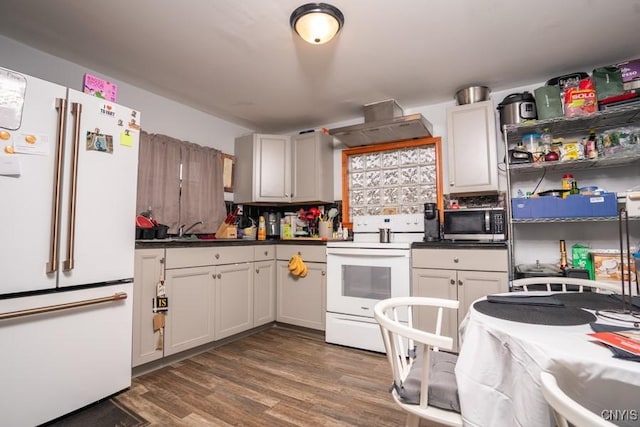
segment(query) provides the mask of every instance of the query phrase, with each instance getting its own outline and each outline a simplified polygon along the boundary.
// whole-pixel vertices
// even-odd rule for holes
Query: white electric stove
[[[353,218],[353,241],[332,241],[327,243],[327,293],[326,342],[380,352],[385,352],[379,328],[373,317],[373,306],[379,301],[387,298],[410,295],[411,242],[422,241],[424,234],[424,222],[422,214],[402,215],[366,216]],[[391,229],[390,242],[380,243],[380,228]]]

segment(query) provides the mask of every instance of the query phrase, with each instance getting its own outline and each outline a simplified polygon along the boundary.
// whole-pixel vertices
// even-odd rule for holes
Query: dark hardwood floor
[[[390,368],[385,355],[325,343],[323,335],[277,326],[263,331],[133,379],[131,388],[117,396],[117,400],[138,413],[154,426],[373,426],[397,426],[405,424],[405,414],[394,403],[388,391],[390,383]]]

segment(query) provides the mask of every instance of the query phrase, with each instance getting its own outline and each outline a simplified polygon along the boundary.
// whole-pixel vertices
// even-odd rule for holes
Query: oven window
[[[380,300],[391,297],[391,267],[372,266],[342,265],[342,296]]]

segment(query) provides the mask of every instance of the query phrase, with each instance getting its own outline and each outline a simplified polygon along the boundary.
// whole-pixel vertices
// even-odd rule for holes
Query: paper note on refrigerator
[[[49,139],[47,134],[37,134],[23,133],[14,137],[13,142],[13,146],[15,153],[38,155],[49,155]]]
[[[131,147],[133,144],[133,138],[131,134],[127,131],[126,132],[122,132],[120,135],[120,145],[125,146]]]
[[[0,175],[5,176],[21,176],[21,166],[19,158],[15,156],[6,156],[0,155]]]

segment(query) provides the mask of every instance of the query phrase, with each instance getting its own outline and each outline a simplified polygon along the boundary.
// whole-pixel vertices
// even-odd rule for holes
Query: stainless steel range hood
[[[405,115],[394,99],[364,105],[365,122],[361,124],[342,127],[329,130],[330,134],[348,147],[352,147],[389,142],[401,141],[432,136],[432,124],[420,114]]]

